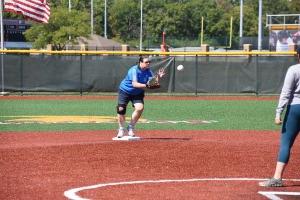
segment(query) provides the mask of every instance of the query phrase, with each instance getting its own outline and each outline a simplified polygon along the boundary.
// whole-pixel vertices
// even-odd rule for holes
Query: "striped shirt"
[[[37,22],[44,23],[48,23],[50,15],[50,8],[46,0],[4,0],[4,11],[7,12],[12,12],[14,13],[23,15],[25,19],[30,19]]]

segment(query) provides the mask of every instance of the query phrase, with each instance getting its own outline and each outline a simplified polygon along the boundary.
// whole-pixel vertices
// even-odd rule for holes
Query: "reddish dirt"
[[[272,175],[276,160],[280,133],[271,131],[184,131],[180,130],[174,131],[170,130],[164,131],[152,130],[150,131],[139,131],[138,135],[143,139],[139,141],[111,141],[115,135],[114,131],[87,131],[65,132],[0,132],[0,173],[1,177],[0,192],[0,199],[57,199],[66,199],[63,192],[74,188],[94,185],[102,183],[111,183],[129,181],[168,180],[181,180],[211,178],[265,178]],[[82,198],[95,199],[128,199],[145,200],[172,199],[176,200],[187,199],[267,199],[258,193],[258,191],[300,191],[300,181],[286,181],[286,187],[280,188],[262,188],[257,186],[257,180],[249,181],[202,180],[204,181],[184,182],[150,183],[112,186],[79,191],[76,195]],[[299,171],[300,161],[298,156],[300,152],[299,138],[295,143],[290,162],[285,173],[285,178],[299,179]],[[295,197],[279,196],[283,199],[295,199]]]
[[[258,180],[238,181],[214,180],[210,178],[265,178],[272,175],[277,155],[279,136],[278,132],[264,131],[153,131],[142,131],[138,133],[142,140],[131,142],[111,141],[115,133],[111,131],[44,132],[0,132],[0,199],[66,199],[64,192],[71,189],[81,187],[107,183],[121,183],[127,181],[172,180],[179,180],[179,182],[149,183],[99,187],[93,189],[81,190],[75,194],[82,198],[97,199],[147,199],[151,200],[166,199],[265,199],[257,191],[274,191],[295,192],[300,191],[300,181],[285,181],[286,187],[280,188],[261,188],[257,186]],[[146,99],[161,100],[276,100],[275,96],[264,97],[260,96],[147,96]],[[21,100],[72,100],[115,99],[115,96],[45,96],[1,96],[0,100],[14,99]],[[290,163],[285,171],[285,178],[298,178],[300,161],[295,155],[300,155],[300,146],[296,141],[293,150]],[[280,196],[280,198],[288,200],[300,198],[299,196]],[[187,181],[192,179],[202,179],[198,181]]]

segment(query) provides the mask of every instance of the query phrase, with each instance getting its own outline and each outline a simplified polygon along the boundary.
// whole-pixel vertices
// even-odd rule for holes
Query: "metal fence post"
[[[197,93],[198,87],[198,55],[196,55],[195,59],[196,63],[195,68],[195,94],[197,97],[198,91]]]
[[[82,96],[83,91],[82,84],[83,86],[82,82],[83,80],[82,81],[83,77],[82,75],[83,65],[82,67],[83,63],[82,58],[82,54],[80,54],[80,95]]]
[[[255,88],[255,92],[256,96],[260,95],[257,93],[259,92],[258,89],[258,64],[259,66],[258,57],[259,59],[258,54],[256,54],[256,58],[255,73],[255,81],[256,79],[255,84],[256,82]]]
[[[24,90],[23,92],[24,86],[24,76],[23,78],[24,74],[23,61],[23,56],[25,55],[21,54],[20,57],[20,84],[21,96],[23,96],[23,94]]]
[[[174,57],[173,66],[173,70],[172,68],[173,72],[172,75],[173,73],[172,80],[173,78],[172,85],[172,92],[175,92],[175,82],[176,80],[175,79],[176,67],[175,68],[176,62],[176,57]]]

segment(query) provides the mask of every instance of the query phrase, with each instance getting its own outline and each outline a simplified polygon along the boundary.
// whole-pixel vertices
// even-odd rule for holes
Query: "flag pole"
[[[140,7],[141,5],[140,10],[140,44],[139,47],[141,52],[142,50],[142,46],[143,36],[143,32],[142,34],[143,30],[143,0],[141,0],[140,3],[141,4]]]
[[[71,0],[69,0],[68,3],[68,11],[71,12],[72,7]],[[71,40],[71,36],[69,34],[69,40]]]
[[[91,6],[90,4],[91,8],[91,35],[93,35],[94,31],[94,5],[93,0],[91,0],[91,4],[90,2]]]
[[[0,12],[1,10],[0,15],[0,19],[1,33],[1,50],[5,49],[4,48],[4,43],[3,34],[4,36],[3,31],[3,0],[1,0],[0,3]]]
[[[104,11],[104,37],[107,38],[107,0],[105,0],[105,4],[104,8],[105,6]]]
[[[0,47],[2,51],[4,48],[4,42],[3,25],[3,0],[0,0],[0,27],[1,40],[0,42],[1,44]],[[1,53],[1,86],[2,86],[0,95],[3,96],[8,94],[8,93],[4,91],[5,87],[4,82],[4,66],[3,57],[3,53]]]

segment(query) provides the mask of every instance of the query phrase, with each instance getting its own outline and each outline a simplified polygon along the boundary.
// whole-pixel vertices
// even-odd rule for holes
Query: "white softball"
[[[178,65],[177,68],[178,71],[180,71],[184,69],[184,66],[182,65]]]

